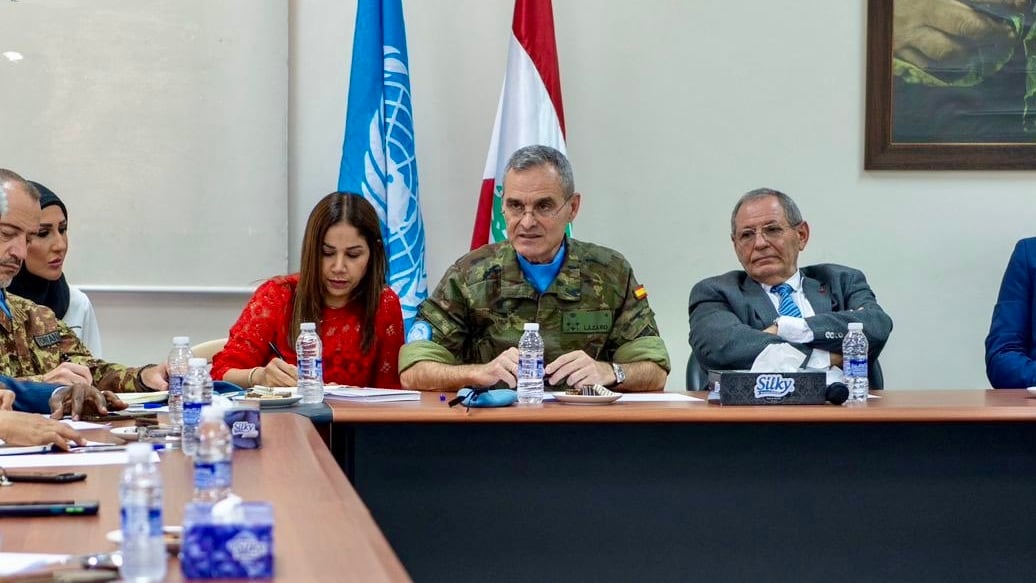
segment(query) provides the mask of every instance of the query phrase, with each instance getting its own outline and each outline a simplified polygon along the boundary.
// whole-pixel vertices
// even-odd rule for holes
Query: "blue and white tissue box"
[[[235,449],[256,449],[261,448],[261,420],[260,409],[254,405],[250,407],[238,404],[225,410],[224,416],[225,422],[231,431],[233,444]]]
[[[266,502],[241,502],[230,512],[217,516],[212,513],[213,504],[192,502],[185,509],[183,525],[184,529],[180,558],[182,572],[185,579],[268,579],[274,576],[273,521],[272,506]]]

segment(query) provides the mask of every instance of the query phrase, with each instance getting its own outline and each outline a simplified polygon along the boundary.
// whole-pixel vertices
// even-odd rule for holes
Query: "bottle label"
[[[201,409],[204,403],[200,402],[189,401],[184,404],[183,417],[183,421],[184,425],[195,426],[199,425]]]
[[[298,374],[300,379],[323,379],[322,370],[322,358],[303,358],[298,361]]]
[[[135,505],[125,505],[120,509],[122,533],[125,541],[131,537],[147,536],[152,537],[162,537],[162,512],[160,507],[151,507]]]
[[[182,396],[185,377],[185,375],[178,374],[169,376],[168,385],[169,396]]]
[[[542,379],[544,375],[544,364],[542,354],[535,357],[523,356],[520,355],[518,368],[519,372],[519,376],[526,378]]]
[[[194,465],[194,482],[196,490],[219,489],[230,488],[232,475],[231,465],[229,461],[221,461],[217,462],[196,462]]]
[[[849,358],[842,363],[845,365],[844,372],[846,376],[859,377],[867,378],[868,372],[868,359],[865,357],[861,358]]]

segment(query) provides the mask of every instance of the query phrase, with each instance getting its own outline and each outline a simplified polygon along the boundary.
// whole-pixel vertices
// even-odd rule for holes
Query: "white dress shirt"
[[[803,292],[801,272],[797,271],[785,283],[792,287],[791,297],[801,313],[803,317],[779,316],[777,320],[778,331],[778,337],[791,343],[808,344],[814,340],[814,334],[804,319],[816,314]],[[827,369],[831,367],[830,355],[829,351],[814,348],[804,368],[821,369]],[[775,307],[779,312],[780,295],[770,292],[774,286],[765,284],[760,284]]]

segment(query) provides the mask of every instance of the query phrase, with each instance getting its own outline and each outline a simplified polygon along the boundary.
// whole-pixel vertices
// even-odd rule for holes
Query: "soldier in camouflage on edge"
[[[627,260],[614,250],[566,237],[567,226],[578,214],[582,196],[575,192],[571,166],[564,154],[547,146],[527,146],[516,151],[507,164],[502,198],[508,241],[482,247],[463,256],[448,270],[432,296],[421,304],[418,315],[398,360],[403,386],[416,389],[454,389],[467,386],[516,386],[518,358],[517,346],[524,322],[538,322],[545,347],[545,381],[549,386],[599,384],[625,391],[662,390],[671,364],[643,286],[639,285]]]
[[[167,385],[165,364],[131,368],[94,358],[71,330],[59,320],[50,309],[14,295],[7,294],[4,290],[21,267],[27,242],[36,232],[40,218],[39,193],[19,175],[9,170],[0,169],[0,184],[9,206],[0,218],[0,374],[25,380],[47,383],[66,388],[47,396],[54,414],[60,414],[64,402],[64,412],[78,413],[84,404],[102,413],[108,408],[117,409],[126,407],[111,392],[163,391]]]

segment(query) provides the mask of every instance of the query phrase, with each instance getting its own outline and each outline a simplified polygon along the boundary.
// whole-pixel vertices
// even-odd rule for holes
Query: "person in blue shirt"
[[[985,342],[985,356],[987,377],[993,388],[1024,388],[1036,385],[1036,328],[1033,323],[1036,316],[1036,237],[1020,240],[1016,245],[1006,268],[992,316],[990,329]]]
[[[106,415],[108,411],[125,409],[128,405],[110,391],[101,391],[84,383],[66,386],[50,383],[28,381],[0,375],[0,410],[12,410],[21,412],[50,414],[53,419],[62,419],[66,414],[77,420],[83,413]]]
[[[85,445],[86,441],[79,433],[66,424],[27,412],[10,410],[22,399],[22,406],[28,406],[38,409],[32,412],[40,412],[38,408],[48,408],[50,400],[56,397],[59,403],[63,398],[58,395],[58,391],[70,392],[71,387],[60,387],[55,391],[55,386],[43,383],[23,383],[0,375],[0,385],[8,387],[0,389],[0,438],[3,444],[15,446],[52,444],[67,451],[72,443]],[[54,413],[60,415],[60,410]]]

